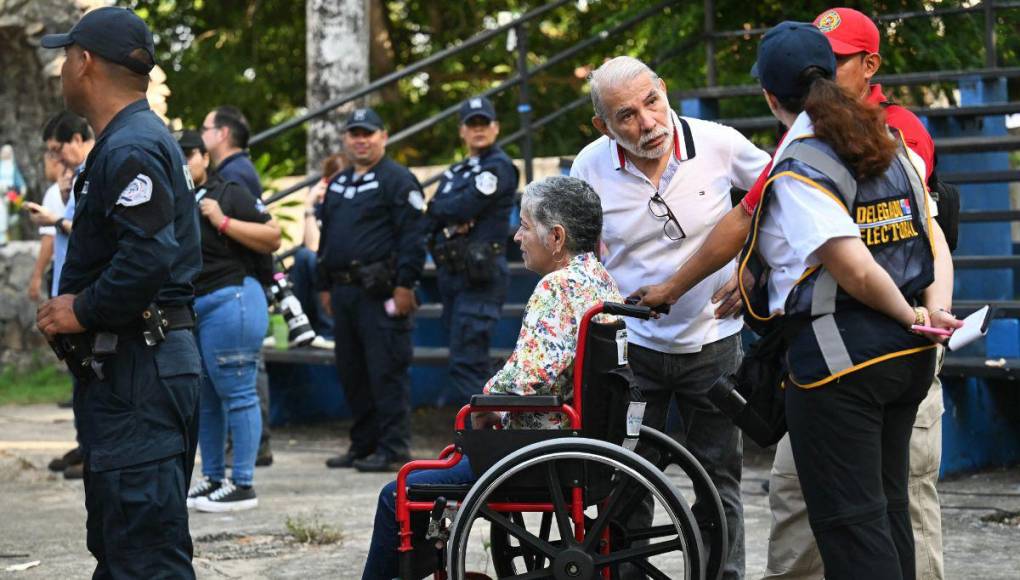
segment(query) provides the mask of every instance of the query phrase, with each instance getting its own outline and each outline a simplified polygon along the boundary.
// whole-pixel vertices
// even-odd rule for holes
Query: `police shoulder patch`
[[[152,180],[147,176],[143,174],[139,174],[122,190],[115,204],[127,207],[134,207],[148,202],[152,196],[153,187]]]
[[[408,203],[415,209],[419,211],[423,211],[425,207],[425,201],[421,191],[417,190],[411,190],[408,195]]]
[[[496,175],[489,171],[484,171],[475,176],[475,186],[478,191],[484,195],[492,195],[496,191],[498,184],[498,179]]]

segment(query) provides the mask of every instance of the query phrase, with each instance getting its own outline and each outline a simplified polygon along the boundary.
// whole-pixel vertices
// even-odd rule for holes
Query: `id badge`
[[[616,331],[616,338],[618,361],[618,365],[622,366],[628,364],[628,337],[626,328]]]

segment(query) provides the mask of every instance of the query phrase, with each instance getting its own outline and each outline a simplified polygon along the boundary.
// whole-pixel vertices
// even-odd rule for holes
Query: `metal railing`
[[[587,49],[655,16],[670,4],[679,4],[678,0],[665,0],[649,6],[607,29],[593,35],[548,58],[540,65],[531,68],[527,61],[529,24],[553,10],[569,4],[573,0],[555,0],[527,12],[513,21],[480,33],[404,68],[386,75],[352,92],[332,100],[311,111],[283,122],[254,136],[249,143],[256,146],[307,122],[324,116],[347,104],[377,92],[444,60],[461,55],[503,34],[515,34],[516,73],[499,84],[480,93],[489,98],[514,87],[519,87],[517,111],[521,128],[497,141],[500,146],[520,142],[526,181],[533,177],[532,140],[535,131],[552,123],[585,104],[589,98],[584,95],[533,121],[529,85],[534,77]],[[965,78],[1020,78],[1020,67],[1001,68],[996,66],[995,14],[999,10],[1020,8],[1020,1],[986,1],[973,6],[899,12],[872,16],[876,21],[883,22],[982,13],[984,17],[985,68],[973,70],[950,70],[878,76],[875,80],[884,84],[904,86],[958,81]],[[759,95],[760,89],[757,85],[717,86],[718,73],[716,65],[717,41],[759,35],[768,28],[715,30],[715,0],[705,0],[702,34],[689,37],[665,57],[657,59],[652,65],[681,52],[687,54],[700,43],[704,43],[706,60],[706,87],[672,92],[671,97],[677,102],[681,99],[717,99]],[[433,115],[400,130],[390,136],[389,144],[397,144],[435,126],[456,114],[459,104],[454,104]],[[269,197],[267,203],[276,202],[315,183],[321,177],[314,173]],[[766,129],[775,124],[768,118],[732,119],[743,130]],[[925,109],[925,115],[997,114],[987,106],[988,110],[942,109]],[[1000,144],[984,145],[992,150],[1015,149],[1015,143],[1008,138]],[[1013,104],[1003,106],[1003,113],[1015,112]],[[422,183],[427,187],[440,178],[436,176]]]

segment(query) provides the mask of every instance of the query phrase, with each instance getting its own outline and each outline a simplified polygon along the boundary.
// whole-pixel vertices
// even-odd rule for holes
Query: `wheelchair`
[[[594,322],[599,313],[649,319],[650,308],[605,302],[595,305],[584,314],[579,329],[570,402],[556,396],[477,395],[456,414],[455,443],[445,448],[436,460],[413,460],[402,467],[397,476],[396,517],[399,527],[398,565],[401,580],[421,578],[430,574],[441,580],[478,578],[466,568],[490,563],[498,578],[611,579],[626,577],[665,579],[718,580],[728,551],[726,522],[720,497],[708,475],[692,454],[664,433],[640,425],[643,404],[626,361],[626,326],[619,317],[613,322]],[[533,430],[517,429],[469,430],[471,412],[559,412],[569,428]],[[416,470],[450,469],[467,455],[476,481],[466,485],[408,484],[407,477]],[[687,499],[665,470],[676,465],[689,482],[702,521],[696,520]]]

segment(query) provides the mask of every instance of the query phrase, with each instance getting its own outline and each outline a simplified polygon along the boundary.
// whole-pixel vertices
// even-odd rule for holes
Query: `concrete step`
[[[278,350],[272,347],[263,347],[262,352],[264,360],[269,363],[308,364],[315,365],[335,365],[334,350],[309,347],[301,347],[284,350]],[[415,346],[414,351],[413,366],[446,366],[449,359],[449,348],[443,347],[427,347]],[[501,349],[495,348],[490,350],[490,355],[494,364],[501,364],[510,356],[512,349]]]

